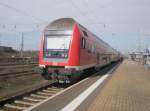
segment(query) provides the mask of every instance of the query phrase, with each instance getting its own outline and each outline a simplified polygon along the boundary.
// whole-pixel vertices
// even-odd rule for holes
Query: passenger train
[[[74,20],[75,19],[69,18],[61,18],[54,21],[47,25],[43,32],[39,54],[39,66],[42,67],[42,76],[47,79],[51,79],[58,80],[59,83],[70,83],[81,77],[84,73],[83,72],[88,69],[93,68],[97,69],[111,63],[119,60],[120,58],[120,53],[118,52],[94,34]]]

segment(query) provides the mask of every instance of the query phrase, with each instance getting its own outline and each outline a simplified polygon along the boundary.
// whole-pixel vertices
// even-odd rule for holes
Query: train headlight
[[[67,56],[66,52],[64,55],[65,59]]]
[[[47,57],[51,57],[51,53],[46,53],[45,56]]]
[[[45,65],[39,65],[39,67],[44,68],[45,68]]]
[[[64,53],[63,54],[62,52],[61,57],[64,58]]]

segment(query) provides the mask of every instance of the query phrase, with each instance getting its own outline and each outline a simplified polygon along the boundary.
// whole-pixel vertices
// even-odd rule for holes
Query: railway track
[[[45,85],[43,85],[37,88],[35,88],[29,91],[25,92],[22,93],[15,96],[11,96],[11,98],[8,98],[4,100],[0,101],[0,111],[22,111],[27,109],[39,103],[40,102],[41,102],[52,96],[53,96],[61,91],[62,91],[69,87],[70,86],[71,86],[71,84],[69,85],[63,84],[59,84],[55,82],[50,83]],[[97,72],[97,71],[92,72],[92,75],[97,73],[97,74],[99,73],[104,74],[109,70],[117,64],[113,64],[107,67],[104,67],[104,68]],[[91,75],[90,73],[89,77]],[[84,79],[83,77],[82,79]]]
[[[70,85],[61,85],[57,83],[53,82],[37,88],[37,90],[35,87],[35,89],[24,93],[19,95],[14,96],[11,98],[5,99],[7,100],[0,101],[0,105],[1,105],[0,111],[22,111],[29,108],[29,107],[33,106],[42,101],[54,95],[68,87]]]
[[[39,63],[33,62],[31,63],[0,63],[0,67],[13,66],[28,65],[32,65],[30,64],[34,65],[36,64],[36,65]]]
[[[0,79],[6,79],[14,77],[18,77],[23,76],[31,75],[35,74],[35,68],[37,67],[37,63],[33,63],[29,64],[4,64],[6,65],[0,64]]]
[[[35,70],[30,70],[26,71],[14,72],[10,73],[12,72],[0,74],[0,79],[9,79],[10,78],[24,76],[37,74],[33,71]]]

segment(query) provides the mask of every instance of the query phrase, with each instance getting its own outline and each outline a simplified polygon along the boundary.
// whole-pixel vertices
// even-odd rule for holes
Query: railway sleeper
[[[15,103],[22,106],[22,105],[25,106],[32,106],[36,103],[32,103],[20,100],[16,100]]]
[[[44,99],[41,99],[33,97],[24,97],[23,100],[28,101],[34,102],[35,103],[40,102]]]
[[[52,96],[54,94],[47,93],[40,91],[38,92],[37,93],[37,94],[47,96]]]
[[[44,99],[48,98],[46,97],[48,96],[43,96],[35,94],[31,94],[31,97],[39,98]]]
[[[42,91],[48,93],[53,94],[55,94],[59,91],[54,91],[48,90],[44,90]]]
[[[52,90],[59,91],[65,89],[63,88],[51,87],[52,88],[47,88],[48,90]]]
[[[57,90],[47,89],[45,89],[51,93],[56,93],[60,91],[61,90]]]
[[[5,109],[9,111],[21,111],[26,109],[28,107],[24,107],[18,106],[11,104],[6,104],[4,105],[4,109]]]

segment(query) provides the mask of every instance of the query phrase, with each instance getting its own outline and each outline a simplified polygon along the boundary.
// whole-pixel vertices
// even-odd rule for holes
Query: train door
[[[97,60],[97,64],[101,63],[100,62],[100,55],[101,54],[97,53],[96,60]]]

